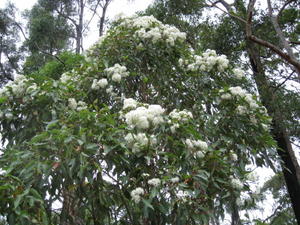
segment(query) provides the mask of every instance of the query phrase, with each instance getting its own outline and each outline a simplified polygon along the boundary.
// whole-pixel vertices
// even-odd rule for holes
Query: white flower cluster
[[[182,32],[181,32],[175,27],[168,25],[159,24],[161,25],[158,27],[151,28],[150,30],[146,30],[145,28],[141,28],[140,30],[136,31],[136,35],[141,38],[144,39],[148,39],[152,40],[153,43],[155,43],[159,40],[166,40],[166,43],[171,44],[169,45],[174,46],[176,40],[183,41],[186,39],[186,33]]]
[[[236,189],[241,190],[243,188],[243,184],[240,180],[235,178],[231,176],[230,175],[231,183],[232,187]]]
[[[135,203],[139,203],[141,199],[141,196],[145,194],[145,192],[143,188],[139,187],[130,192],[132,198]]]
[[[110,75],[112,80],[115,82],[119,83],[123,77],[127,77],[129,74],[129,72],[127,72],[127,68],[124,66],[118,65],[120,64],[116,64],[112,67],[106,68],[105,70],[108,74],[109,75]]]
[[[234,68],[233,71],[234,76],[238,79],[241,79],[245,77],[244,71],[239,68]]]
[[[124,19],[124,21],[120,24],[124,26],[139,28],[135,33],[139,38],[152,40],[153,43],[155,43],[159,40],[166,40],[166,42],[172,46],[174,46],[176,40],[183,41],[186,39],[186,33],[182,32],[179,31],[176,27],[162,24],[162,23],[152,16],[143,16],[141,17],[133,17]]]
[[[179,177],[174,177],[170,179],[170,182],[173,183],[178,183],[180,181]]]
[[[148,179],[148,184],[152,186],[156,187],[160,186],[161,182],[162,181],[158,178],[154,178],[149,180]]]
[[[140,152],[142,148],[149,146],[147,145],[154,146],[157,144],[157,140],[155,136],[154,135],[150,135],[149,137],[144,133],[132,134],[130,133],[125,136],[125,140],[128,146],[132,148],[132,152],[135,153],[136,153]]]
[[[148,16],[136,17],[137,16],[133,17],[125,18],[121,25],[126,26],[142,28],[149,28],[155,24],[162,24],[161,22],[157,20],[154,16]]]
[[[187,70],[192,71],[198,71],[196,70],[205,71],[210,71],[215,67],[217,67],[218,71],[222,72],[227,68],[228,68],[229,61],[225,55],[217,55],[215,51],[213,50],[208,49],[208,50],[201,55],[203,56],[198,55],[194,55],[193,58],[193,62],[187,65],[187,69]],[[187,60],[180,59],[179,61],[179,65],[185,66],[185,64],[187,64]]]
[[[224,93],[224,89],[220,90],[222,100],[230,100],[234,96],[241,98],[243,98],[248,104],[250,108],[250,109],[254,110],[258,108],[259,106],[256,101],[257,100],[253,99],[253,95],[249,93],[245,90],[240,87],[241,86],[238,86],[234,87],[230,87],[229,89],[229,93]],[[246,113],[249,110],[244,106],[238,106],[236,110],[237,110],[237,113],[242,115]]]
[[[79,111],[87,109],[87,107],[86,103],[82,101],[78,101],[78,102],[73,98],[69,98],[68,100],[68,104],[69,108],[73,109],[71,110],[75,110]]]
[[[203,158],[204,156],[204,151],[205,153],[208,149],[208,144],[205,142],[200,140],[196,140],[186,139],[185,142],[186,146],[187,144],[188,149],[194,151],[192,150],[197,150],[194,152],[194,156],[197,158]]]
[[[171,120],[170,120],[167,122],[173,125],[170,128],[171,132],[174,133],[175,133],[177,128],[179,128],[180,124],[179,123],[187,122],[189,120],[193,118],[193,116],[191,112],[187,110],[182,110],[182,111],[175,109],[171,112],[170,112],[169,116]]]
[[[94,90],[99,90],[101,88],[105,88],[108,84],[108,82],[106,78],[103,78],[99,80],[95,79],[93,81],[91,88]]]
[[[131,98],[127,98],[129,99],[124,99],[123,110],[130,108],[131,108],[135,109],[137,106],[138,102],[135,100]]]
[[[152,123],[153,126],[156,126],[164,122],[163,115],[165,110],[159,105],[146,105],[146,107],[142,106],[143,107],[138,107],[132,110],[125,114],[125,120],[128,125],[132,128],[144,129],[148,129]],[[124,104],[125,108],[129,107],[128,106],[128,101]],[[135,104],[131,104],[131,107],[134,108]]]
[[[78,76],[75,70],[70,71],[72,72],[66,72],[61,75],[60,80],[63,83],[67,83],[72,81],[73,82],[77,82],[78,78]]]
[[[173,120],[180,122],[186,122],[191,119],[193,118],[193,116],[191,112],[185,109],[181,111],[177,109],[174,109],[173,111],[169,113],[170,118]]]
[[[15,97],[20,97],[26,93],[28,94],[34,91],[38,88],[36,84],[34,83],[29,86],[28,80],[29,81],[31,80],[27,78],[23,75],[17,75],[14,81],[9,81],[5,86],[0,89],[0,97],[8,97],[10,94],[10,90]]]

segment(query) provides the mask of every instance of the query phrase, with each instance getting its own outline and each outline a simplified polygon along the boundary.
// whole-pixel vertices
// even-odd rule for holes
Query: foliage
[[[28,74],[38,70],[40,68],[47,62],[53,59],[53,55],[56,55],[63,51],[67,49],[69,44],[70,35],[72,35],[72,31],[65,18],[56,15],[39,4],[35,4],[31,10],[26,13],[26,17],[28,18],[28,24],[29,36],[23,44],[28,50],[30,54],[27,58],[23,68],[24,72]]]
[[[1,74],[0,79],[0,86],[13,79],[14,73],[18,72],[19,67],[18,63],[21,58],[20,52],[17,46],[17,43],[19,39],[18,30],[17,26],[15,22],[15,12],[16,10],[13,4],[8,4],[5,9],[0,9],[0,70]]]
[[[185,34],[174,27],[163,24],[152,17],[121,18],[115,22],[114,27],[89,50],[82,65],[62,74],[59,80],[45,76],[25,77],[20,75],[1,90],[0,106],[2,140],[6,145],[0,158],[2,172],[0,189],[1,215],[8,220],[13,217],[16,224],[57,224],[57,217],[61,224],[207,224],[212,219],[214,210],[222,213],[227,202],[237,198],[243,192],[251,194],[249,185],[247,165],[251,164],[266,165],[274,157],[273,142],[268,130],[270,119],[256,96],[249,93],[253,90],[242,70],[233,67],[224,55],[217,55],[215,51],[195,52],[185,41]],[[41,71],[52,74],[52,64]],[[58,201],[61,206],[57,209],[52,208]]]

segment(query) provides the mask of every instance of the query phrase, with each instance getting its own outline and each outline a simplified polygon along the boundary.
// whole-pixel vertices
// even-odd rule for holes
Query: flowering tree
[[[247,166],[254,162],[262,166],[275,155],[271,150],[273,143],[268,130],[269,118],[255,95],[251,95],[251,87],[242,70],[233,67],[224,55],[219,56],[212,49],[198,54],[186,44],[184,34],[174,27],[163,24],[150,16],[119,19],[108,33],[88,51],[80,67],[61,75],[59,81],[48,78],[19,76],[1,90],[1,132],[5,148],[1,157],[0,201],[1,213],[10,224],[208,224],[215,214],[224,212],[224,205],[239,199],[241,192],[248,195],[248,204],[254,203],[257,196],[251,193],[249,182],[250,171]]]

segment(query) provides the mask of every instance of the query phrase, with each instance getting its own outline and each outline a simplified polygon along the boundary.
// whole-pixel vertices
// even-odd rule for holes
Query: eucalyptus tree
[[[249,187],[248,165],[253,161],[260,164],[267,164],[275,155],[271,150],[274,143],[269,133],[270,119],[258,98],[252,91],[251,84],[240,68],[235,68],[224,55],[219,55],[213,50],[194,52],[186,42],[186,34],[169,25],[165,25],[151,16],[123,18],[115,22],[113,28],[88,51],[80,66],[62,74],[59,80],[38,76],[30,77],[20,76],[1,90],[0,116],[2,140],[7,143],[0,158],[0,167],[3,171],[0,175],[0,215],[11,224],[134,224],[154,225],[165,224],[208,224],[213,221],[214,210],[223,211],[228,201],[240,197],[241,192],[246,193],[253,201],[257,201]]]
[[[64,17],[54,14],[39,3],[36,3],[32,8],[32,9],[26,12],[27,24],[28,35],[27,37],[24,31],[24,36],[25,40],[23,45],[28,51],[29,55],[26,59],[23,69],[24,73],[30,73],[36,71],[43,66],[47,62],[55,58],[59,61],[58,55],[62,52],[70,49],[70,37],[74,33]]]
[[[82,0],[40,0],[39,3],[47,9],[57,15],[62,17],[67,20],[70,26],[72,26],[73,31],[73,35],[71,36],[75,41],[75,52],[80,54],[83,50],[83,41],[85,33],[88,29],[90,24],[96,15],[99,19],[99,33],[100,37],[103,34],[106,17],[106,14],[108,7],[113,0],[90,0],[86,1]]]
[[[284,87],[287,82],[297,81],[298,77],[297,72],[297,63],[295,64],[297,53],[289,56],[291,47],[294,46],[293,51],[297,50],[296,46],[298,42],[296,39],[299,28],[299,18],[297,1],[277,2],[276,3],[268,1],[268,11],[254,10],[253,1],[249,1],[248,8],[245,1],[236,0],[231,5],[225,1],[199,1],[185,2],[181,5],[178,1],[156,0],[153,9],[147,11],[157,16],[170,15],[169,19],[165,17],[164,20],[170,23],[176,23],[180,24],[185,23],[197,30],[195,34],[191,29],[199,42],[192,46],[198,48],[212,46],[220,53],[231,55],[230,58],[234,59],[239,63],[245,63],[243,55],[245,53],[249,60],[245,68],[250,68],[259,93],[263,103],[267,108],[269,113],[273,118],[273,128],[271,132],[278,145],[278,154],[281,158],[282,168],[295,213],[298,221],[300,221],[300,216],[299,212],[300,204],[300,185],[299,178],[300,172],[299,165],[296,159],[294,150],[291,144],[291,139],[298,140],[299,129],[299,108],[294,105],[299,105],[299,93],[297,88],[291,90]],[[218,9],[224,14],[218,17],[222,20],[215,19],[210,25],[208,20],[204,21],[201,13],[194,13],[206,9]],[[195,2],[202,3],[203,8],[195,9],[194,7]],[[198,16],[198,23],[193,21],[188,21],[192,14],[193,17]],[[291,106],[291,107],[282,107],[282,105]],[[276,8],[279,12],[275,13]],[[183,21],[178,23],[178,20]],[[174,17],[178,19],[172,19]]]
[[[14,74],[19,71],[19,62],[21,58],[20,50],[17,45],[19,38],[19,31],[17,25],[15,21],[15,12],[16,10],[13,4],[8,4],[4,9],[0,9],[0,74],[1,72],[0,81],[0,85],[2,85],[10,80],[13,80]]]

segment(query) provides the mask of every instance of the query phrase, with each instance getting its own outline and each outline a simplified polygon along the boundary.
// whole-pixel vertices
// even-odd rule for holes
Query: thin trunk
[[[231,210],[232,210],[231,215],[231,225],[241,225],[241,220],[239,214],[239,209],[235,201],[233,201],[231,207],[232,207]]]
[[[102,15],[99,22],[99,37],[101,37],[103,35],[104,31],[104,27],[105,23],[106,13],[108,6],[110,2],[110,0],[106,0],[106,1],[102,9]]]
[[[83,47],[83,20],[84,8],[84,4],[83,0],[79,0],[78,6],[79,8],[78,16],[79,16],[78,20],[78,24],[76,26],[76,53],[78,53],[79,54],[83,49],[82,45]]]
[[[66,187],[65,188],[63,191],[63,202],[62,211],[60,215],[60,225],[83,225],[85,224],[80,215],[80,206],[78,197],[76,195],[74,190],[71,190]]]

